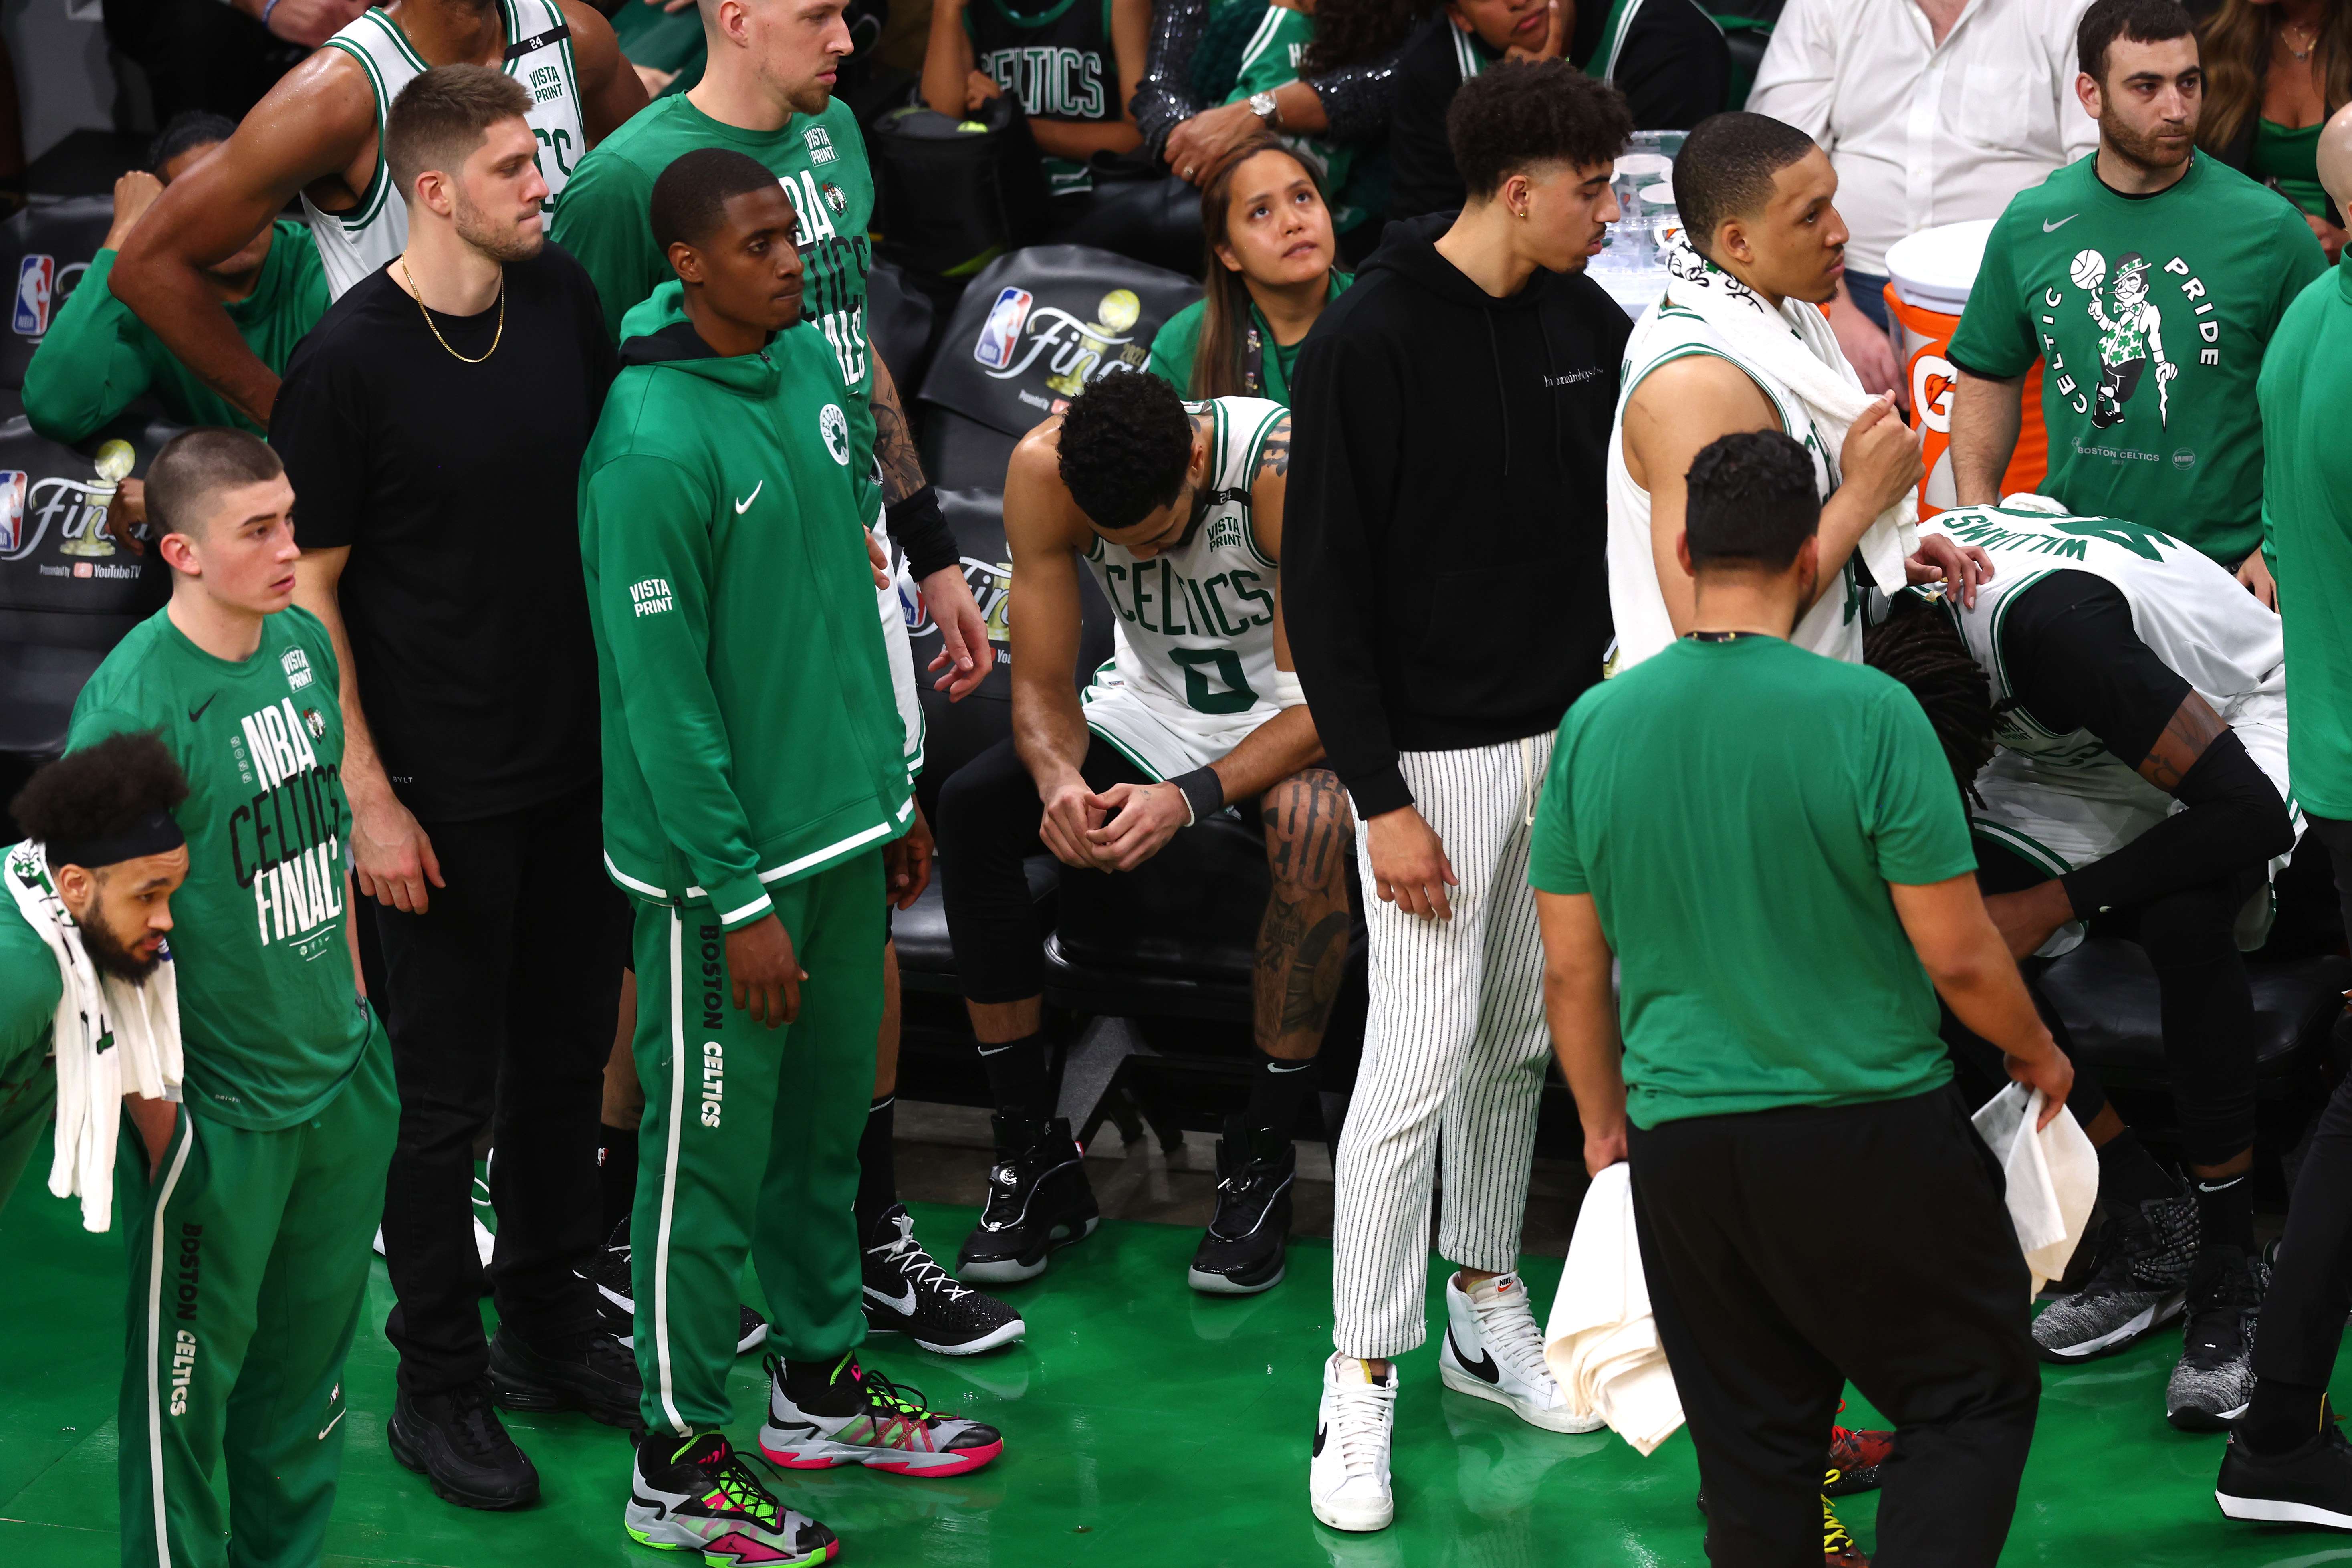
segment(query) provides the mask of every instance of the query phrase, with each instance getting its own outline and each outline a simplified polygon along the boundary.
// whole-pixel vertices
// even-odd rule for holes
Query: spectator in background
[[[1724,107],[1729,79],[1729,57],[1720,28],[1695,0],[1652,0],[1621,21],[1618,6],[1590,0],[1450,0],[1407,44],[1399,62],[1389,144],[1392,166],[1389,216],[1400,219],[1461,208],[1465,186],[1447,142],[1446,111],[1461,84],[1503,58],[1535,59],[1569,57],[1589,74],[1615,85],[1624,94],[1635,129],[1686,129]]]
[[[127,173],[115,183],[112,225],[89,268],[53,321],[26,371],[22,396],[32,427],[52,440],[71,446],[92,435],[151,391],[170,418],[191,426],[233,426],[260,436],[260,427],[188,370],[110,289],[109,281],[120,245],[167,184],[233,134],[236,126],[224,117],[193,110],[169,123],[149,149],[146,169]],[[281,374],[301,338],[323,314],[329,302],[323,270],[303,224],[281,217],[205,274],[247,346],[275,374]],[[129,479],[108,515],[110,530],[136,552],[144,549],[129,530],[145,519],[143,480]]]
[[[2290,302],[2326,265],[2302,216],[2281,198],[2192,148],[2203,105],[2199,47],[2189,16],[2175,0],[2095,0],[2078,28],[2078,97],[2098,121],[2099,150],[2012,199],[1989,237],[1978,279],[1947,353],[1958,371],[1949,432],[1953,478],[1961,506],[1994,504],[2020,430],[2021,378],[2040,360],[2053,467],[2042,489],[2077,515],[2152,520],[2233,571],[2270,605],[2276,590],[2261,552],[2264,435],[2254,392],[2263,356]]]
[[[579,549],[575,478],[617,363],[588,273],[545,238],[530,89],[498,68],[461,64],[421,72],[394,99],[383,134],[387,167],[408,216],[406,248],[338,299],[289,364],[270,435],[303,499],[296,597],[331,634],[340,668],[352,858],[361,891],[374,899],[401,1120],[382,1226],[396,1305],[384,1331],[400,1353],[399,1396],[386,1430],[394,1451],[446,1500],[485,1510],[527,1506],[539,1479],[489,1405],[537,1410],[581,1408],[614,1426],[634,1419],[639,1390],[633,1359],[598,1327],[595,1289],[582,1277],[598,1245],[597,1121],[625,952],[625,904],[603,874],[595,665]],[[500,1222],[488,1277],[500,1321],[487,1346],[479,1308],[484,1283],[470,1214],[476,1138],[492,1131],[491,1197]]]
[[[103,0],[102,16],[108,41],[145,73],[158,121],[165,122],[196,110],[240,120],[281,78],[330,37],[368,9],[368,0]]]
[[[1331,8],[1328,26],[1315,0],[1270,0],[1246,46],[1226,105],[1243,104],[1275,134],[1275,139],[1310,169],[1328,199],[1335,235],[1360,231],[1366,249],[1379,236],[1372,220],[1385,210],[1385,174],[1376,169],[1370,176],[1381,197],[1378,206],[1366,204],[1362,189],[1351,189],[1351,175],[1357,172],[1357,149],[1329,137],[1297,134],[1278,131],[1281,91],[1297,81],[1302,67],[1313,55],[1318,37],[1341,38],[1342,29],[1359,19],[1386,20],[1392,7],[1348,9],[1344,0]],[[1389,41],[1383,31],[1379,46]]]
[[[1154,338],[1148,367],[1191,400],[1235,395],[1267,398],[1289,405],[1291,375],[1303,342],[1326,308],[1354,279],[1338,268],[1331,216],[1314,172],[1299,153],[1264,139],[1244,144],[1212,172],[1202,195],[1202,223],[1207,240],[1203,299],[1173,316]]]
[[[2338,258],[2347,237],[2342,216],[2322,186],[2316,166],[2322,123],[2352,98],[2352,8],[2338,0],[2223,0],[2200,19],[2198,29],[2207,100],[2196,132],[2198,148],[2284,195],[2301,210],[2331,264]]]
[[[1803,130],[1830,155],[1851,229],[1844,276],[1828,310],[1839,343],[1867,391],[1894,394],[1907,405],[1908,389],[1888,333],[1886,252],[1897,239],[1931,226],[1998,216],[2012,196],[2095,147],[2098,126],[2075,100],[2074,29],[2084,0],[1790,0],[1773,31],[1747,107]],[[1921,104],[1931,111],[1926,124],[1916,122]]]
[[[921,79],[923,100],[935,111],[955,118],[1007,91],[1020,102],[1044,160],[1050,195],[1057,198],[1081,197],[1093,191],[1089,160],[1097,153],[1122,154],[1141,146],[1142,135],[1127,106],[1142,74],[1150,0],[1076,0],[1023,15],[1003,0],[935,0]]]
[[[1268,129],[1360,145],[1376,142],[1388,127],[1397,52],[1425,8],[1426,0],[1328,0],[1316,9],[1316,45],[1300,62],[1301,79],[1236,102],[1205,108],[1194,101],[1189,73],[1209,10],[1208,0],[1156,0],[1145,73],[1131,103],[1145,145],[1160,154],[1180,178],[1197,184],[1236,146]]]

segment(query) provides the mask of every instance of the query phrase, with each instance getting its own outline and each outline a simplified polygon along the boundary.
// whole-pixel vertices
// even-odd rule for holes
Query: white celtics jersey
[[[303,194],[302,204],[332,297],[337,298],[406,248],[408,216],[405,201],[394,185],[383,155],[383,132],[390,106],[404,85],[430,68],[394,21],[380,9],[369,9],[322,45],[357,59],[367,75],[375,102],[377,149],[373,173],[356,206],[341,214],[322,212]],[[555,0],[498,0],[506,37],[504,70],[525,86],[533,100],[527,118],[540,143],[539,168],[550,189],[541,208],[550,214],[573,167],[588,150],[568,24]]]
[[[1783,429],[1804,446],[1813,460],[1818,488],[1825,499],[1834,486],[1833,455],[1827,452],[1803,401],[1766,372],[1742,360],[1727,341],[1694,310],[1663,302],[1651,308],[1635,325],[1627,346],[1624,373],[1607,450],[1608,570],[1616,645],[1610,673],[1620,673],[1667,647],[1675,636],[1659,584],[1652,541],[1651,495],[1632,479],[1622,454],[1625,408],[1643,380],[1664,363],[1696,355],[1713,355],[1733,363],[1759,386],[1779,413]],[[1799,647],[1849,662],[1862,662],[1862,605],[1852,559],[1797,625],[1790,639]]]
[[[1278,564],[1261,552],[1252,529],[1250,490],[1265,435],[1288,411],[1269,399],[1226,397],[1185,405],[1192,415],[1212,416],[1208,507],[1196,531],[1183,546],[1141,560],[1097,534],[1084,557],[1117,616],[1114,657],[1099,669],[1083,695],[1087,723],[1151,776],[1165,779],[1213,763],[1269,718],[1303,700],[1296,676],[1276,668],[1273,634]]]
[[[1920,525],[1989,552],[1996,574],[1979,586],[1973,610],[1945,601],[1991,688],[2000,750],[1975,782],[1984,805],[1971,809],[1976,828],[2055,876],[2111,855],[2173,811],[2178,805],[2086,730],[2058,732],[2016,702],[2006,675],[2000,636],[2007,610],[2023,592],[2056,571],[2087,572],[2114,584],[2126,598],[2139,638],[2227,721],[2288,804],[2299,836],[2304,819],[2294,807],[2287,768],[2285,676],[2280,617],[2253,598],[2228,570],[2168,533],[2122,520],[2056,513],[2038,498],[2011,498],[2031,504],[1954,509]],[[2255,920],[2241,922],[2241,945],[2255,945],[2267,923],[2267,894]]]

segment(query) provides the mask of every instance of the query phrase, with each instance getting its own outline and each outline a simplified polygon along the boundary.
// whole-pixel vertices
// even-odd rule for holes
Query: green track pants
[[[0,1207],[4,1209],[54,1115],[56,1100],[56,1077],[53,1060],[43,1057],[15,1079],[0,1083]],[[46,1172],[36,1174],[36,1185],[46,1187]]]
[[[645,1388],[642,1414],[648,1431],[687,1434],[723,1427],[732,1415],[725,1386],[737,1354],[739,1282],[747,1253],[755,1263],[770,1321],[769,1349],[792,1360],[826,1360],[857,1345],[865,1335],[859,1249],[854,1215],[858,1141],[870,1100],[882,1005],[884,903],[879,850],[771,892],[805,978],[796,1022],[771,1030],[734,1007],[721,924],[709,903],[636,906],[635,952],[639,1003],[634,1053],[646,1098],[640,1135],[641,1171],[632,1224],[636,1356]]]
[[[126,1368],[119,1405],[121,1560],[126,1568],[311,1568],[320,1562],[344,1441],[341,1373],[362,1309],[399,1111],[388,1046],[379,1026],[352,1079],[313,1120],[270,1132],[237,1129],[185,1110],[152,1182],[140,1142],[126,1118],[116,1182],[130,1271]],[[225,1457],[229,1499],[226,1525],[211,1481]]]

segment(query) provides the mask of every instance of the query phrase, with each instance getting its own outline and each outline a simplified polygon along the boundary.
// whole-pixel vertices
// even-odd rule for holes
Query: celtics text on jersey
[[[377,142],[373,173],[352,209],[326,213],[303,194],[302,204],[332,295],[336,298],[405,249],[408,224],[407,203],[393,185],[383,150],[383,132],[390,106],[407,83],[430,68],[396,23],[380,8],[371,8],[338,32],[322,46],[346,54],[362,68],[374,100]],[[504,70],[527,88],[532,101],[526,117],[541,146],[537,164],[549,188],[541,208],[549,213],[588,146],[569,26],[556,0],[498,0],[505,32]]]
[[[1177,546],[1139,561],[1128,550],[1096,534],[1082,556],[1115,612],[1115,651],[1082,695],[1087,723],[1154,778],[1167,779],[1216,761],[1265,721],[1296,700],[1297,677],[1276,668],[1273,634],[1277,563],[1261,552],[1251,524],[1251,489],[1267,435],[1288,410],[1265,399],[1228,397],[1185,405],[1193,417],[1211,420],[1208,507],[1189,538]]]
[[[1110,122],[1121,119],[1109,0],[1060,0],[1038,11],[1022,11],[1002,0],[969,0],[962,14],[977,68],[1018,100],[1028,116],[1085,123]],[[1084,163],[1050,156],[1045,160],[1050,190],[1056,195],[1090,190],[1092,179]]]

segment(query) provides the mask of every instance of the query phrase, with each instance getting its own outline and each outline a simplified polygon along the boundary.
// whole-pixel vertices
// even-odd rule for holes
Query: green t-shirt
[[[1194,302],[1171,318],[1155,336],[1146,369],[1167,381],[1187,398],[1198,396],[1191,384],[1205,310],[1205,300]],[[1288,406],[1290,378],[1305,339],[1286,346],[1276,343],[1262,312],[1253,303],[1249,319],[1261,336],[1263,387],[1247,395],[1264,397]],[[1328,299],[1335,299],[1352,283],[1354,275],[1333,269]]]
[[[1226,102],[1243,101],[1259,91],[1272,91],[1300,78],[1300,64],[1314,36],[1314,19],[1305,12],[1270,5],[1245,48],[1238,75]],[[1275,140],[1313,166],[1319,176],[1329,204],[1335,232],[1346,232],[1364,221],[1370,214],[1342,202],[1354,162],[1354,149],[1329,139],[1276,132]]]
[[[2316,152],[2322,123],[2290,130],[2265,118],[2259,120],[2247,173],[2257,181],[2272,184],[2306,214],[2324,217],[2327,210],[2327,196],[2316,172]]]
[[[655,180],[675,159],[704,146],[723,146],[745,153],[779,175],[800,217],[800,247],[805,267],[803,311],[830,342],[851,395],[846,414],[860,507],[869,521],[881,510],[881,486],[874,471],[875,426],[871,405],[872,369],[866,322],[874,187],[861,132],[847,102],[836,97],[817,116],[796,115],[778,132],[751,132],[723,124],[704,114],[683,94],[658,99],[613,132],[577,165],[557,203],[551,237],[583,265],[597,287],[609,330],[617,343],[624,315],[675,276],[650,230],[650,195]]]
[[[675,79],[663,89],[662,96],[685,92],[699,82],[707,63],[707,40],[698,6],[690,6],[677,12],[667,12],[661,5],[645,4],[643,0],[624,0],[610,18],[617,42],[630,63],[675,73]]]
[[[1876,670],[1821,657],[1773,637],[1746,637],[1717,644],[1684,639],[1583,695],[1564,718],[1533,832],[1529,880],[1542,892],[1591,895],[1621,969],[1620,1008],[1631,1121],[1639,1128],[1696,1116],[1890,1100],[1927,1092],[1949,1080],[1935,994],[1894,910],[1886,884],[1927,885],[1975,869],[1963,802],[1928,720],[1906,689]]]
[[[2352,406],[2352,250],[2344,261],[2304,289],[2289,308],[2261,374],[2258,394],[2263,431],[2265,548],[2276,575],[2290,686],[2289,769],[2298,804],[2314,815],[2334,819],[2352,818],[2352,443],[2346,440],[2346,409]]]
[[[327,631],[309,612],[291,607],[266,618],[257,651],[241,663],[219,659],[197,647],[160,611],[132,629],[89,679],[74,709],[67,748],[77,751],[117,731],[156,731],[186,773],[191,794],[173,813],[190,847],[190,873],[172,902],[187,1100],[190,1110],[240,1128],[274,1131],[310,1118],[333,1097],[362,1058],[371,1026],[354,986],[346,934],[346,852],[351,817],[340,776],[345,736],[338,701],[339,668]]]
[[[55,1015],[64,992],[57,960],[41,936],[26,922],[10,893],[0,891],[0,1100],[40,1068],[50,1052]]]
[[[2200,153],[2181,179],[2163,192],[2138,199],[2119,195],[2097,179],[2088,155],[2016,196],[1994,226],[1948,358],[1975,374],[2013,378],[2045,359],[2042,398],[2052,465],[2044,490],[2077,515],[2130,517],[2161,528],[2232,568],[2259,543],[2263,441],[2252,387],[2286,305],[2326,264],[2315,237],[2291,202]]]
[[[186,424],[234,427],[264,436],[268,433],[184,367],[110,288],[116,251],[100,250],[29,362],[21,392],[26,413],[37,432],[68,446],[89,437],[151,388],[172,418]],[[254,292],[225,309],[248,348],[274,373],[281,375],[297,344],[331,303],[323,269],[306,226],[281,218],[275,226]]]

